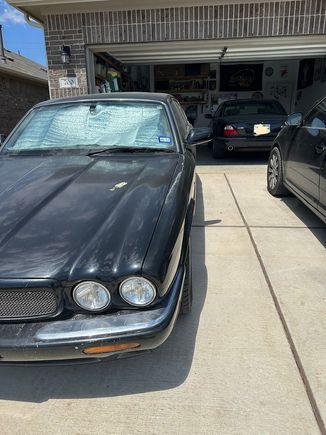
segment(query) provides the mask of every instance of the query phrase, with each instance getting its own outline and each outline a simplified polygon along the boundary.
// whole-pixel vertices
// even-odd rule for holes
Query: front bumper
[[[0,324],[0,363],[74,360],[89,358],[119,357],[122,353],[142,351],[155,348],[164,342],[171,333],[179,311],[184,278],[184,268],[180,266],[169,292],[162,305],[151,310],[120,312],[112,314],[93,316],[87,318],[59,321],[11,324]],[[130,350],[89,355],[83,352],[86,347],[125,343],[130,341],[140,343],[138,348]]]

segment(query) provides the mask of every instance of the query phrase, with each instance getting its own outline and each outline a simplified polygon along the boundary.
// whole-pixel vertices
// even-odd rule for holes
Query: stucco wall
[[[232,38],[325,34],[326,8],[325,1],[319,0],[298,0],[296,1],[273,1],[266,3],[227,4],[216,6],[199,6],[119,11],[88,12],[68,14],[52,14],[44,17],[45,36],[48,59],[51,98],[69,95],[78,95],[87,93],[86,54],[85,45],[139,42]],[[64,77],[76,74],[79,88],[67,90],[59,88],[59,77]],[[72,57],[68,69],[62,65],[60,59],[60,50],[63,43],[71,46]]]

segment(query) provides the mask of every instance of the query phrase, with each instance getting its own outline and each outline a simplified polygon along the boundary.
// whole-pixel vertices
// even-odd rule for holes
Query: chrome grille
[[[28,289],[0,289],[0,319],[4,319],[8,320],[12,319],[31,318],[37,318],[52,315],[57,311],[57,300],[53,291],[48,288],[40,288]]]

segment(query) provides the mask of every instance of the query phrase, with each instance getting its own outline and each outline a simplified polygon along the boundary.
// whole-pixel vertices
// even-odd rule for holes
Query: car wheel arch
[[[282,172],[284,176],[284,155],[282,147],[279,142],[274,142],[273,147],[272,145],[271,154],[272,152],[275,147],[279,150],[281,157]]]
[[[274,142],[272,148],[272,149],[276,147],[277,148],[278,148],[281,154],[281,155],[283,159],[281,147],[279,143],[280,142]]]

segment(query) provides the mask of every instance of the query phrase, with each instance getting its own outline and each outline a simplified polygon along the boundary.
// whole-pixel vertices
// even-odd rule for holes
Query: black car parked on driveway
[[[251,99],[243,99],[241,100],[231,100],[221,103],[214,115],[207,114],[205,118],[212,119],[213,139],[213,157],[217,159],[226,157],[229,152],[240,150],[259,150],[263,151],[271,149],[272,143],[284,124],[287,114],[282,105],[277,100],[267,100],[261,99],[257,100]]]
[[[158,346],[169,336],[180,310],[184,313],[190,312],[192,300],[190,243],[189,239],[195,200],[195,169],[194,144],[207,143],[211,135],[209,128],[195,129],[189,124],[179,103],[169,94],[116,93],[55,100],[39,104],[28,113],[4,143],[0,153],[0,363],[53,360],[70,360],[116,356],[122,353],[147,350]]]
[[[326,97],[320,102],[304,117],[302,113],[294,113],[289,116],[286,125],[282,130],[276,139],[269,158],[267,174],[267,187],[269,192],[275,196],[280,196],[285,194],[289,191],[295,195],[326,223]]]

